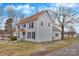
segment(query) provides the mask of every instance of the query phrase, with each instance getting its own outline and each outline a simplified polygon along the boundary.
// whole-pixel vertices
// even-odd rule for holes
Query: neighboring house
[[[0,40],[6,40],[10,38],[10,35],[2,30],[0,30]]]
[[[35,42],[45,42],[50,41],[57,40],[61,39],[61,31],[59,30],[55,27],[53,27],[52,21],[49,15],[49,13],[46,9],[45,11],[43,11],[32,16],[25,19],[21,19],[18,24],[17,23],[16,29],[14,33],[14,36],[17,36],[18,40],[23,40]],[[57,30],[56,31],[56,29],[57,29]]]
[[[72,38],[76,38],[77,35],[76,32],[65,32],[64,35],[64,37]]]

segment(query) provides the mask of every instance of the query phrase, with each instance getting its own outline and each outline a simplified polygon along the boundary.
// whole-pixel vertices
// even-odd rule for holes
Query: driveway
[[[53,52],[47,54],[44,56],[79,56],[79,43],[74,43],[71,45],[66,47]]]

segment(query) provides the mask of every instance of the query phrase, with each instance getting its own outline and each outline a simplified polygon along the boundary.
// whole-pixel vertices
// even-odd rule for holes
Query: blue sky
[[[27,16],[29,16],[35,13],[37,11],[35,10],[48,9],[52,9],[60,5],[64,5],[66,7],[72,7],[78,14],[79,12],[78,13],[79,9],[79,4],[75,3],[76,4],[66,4],[62,3],[64,4],[56,3],[58,4],[54,3],[2,3],[1,5],[0,3],[0,7],[3,7],[4,9],[4,13],[5,11],[4,15],[6,13],[6,9],[10,6],[12,7],[17,11],[21,12],[25,14],[27,14]]]
[[[64,3],[60,4],[62,3],[1,3],[0,6],[1,7],[5,10],[3,10],[4,12],[3,19],[3,23],[5,23],[5,21],[7,18],[7,8],[10,7],[14,7],[12,8],[21,14],[24,14],[25,17],[31,16],[31,15],[35,14],[37,10],[48,9],[53,9],[59,6],[64,5],[62,6],[73,8],[73,11],[74,9],[77,13],[78,15],[79,13],[79,4],[77,3],[71,3],[67,4],[66,2],[66,4]],[[77,24],[76,26],[75,24],[76,31],[79,32],[79,25],[78,27],[79,24]],[[1,25],[4,26],[4,24]],[[2,26],[2,28],[3,28],[3,27]]]

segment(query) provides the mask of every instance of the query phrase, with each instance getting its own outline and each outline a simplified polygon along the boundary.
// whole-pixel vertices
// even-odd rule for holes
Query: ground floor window
[[[54,37],[52,37],[52,41],[54,41]]]
[[[35,32],[32,32],[32,39],[35,39]]]
[[[31,37],[31,32],[28,32],[27,34],[27,38],[30,39]]]
[[[30,39],[34,39],[35,41],[35,32],[28,32],[27,34],[27,38]]]
[[[55,36],[58,36],[58,33],[56,33]]]
[[[25,36],[25,32],[23,32],[23,36]]]
[[[54,39],[54,37],[51,38]]]

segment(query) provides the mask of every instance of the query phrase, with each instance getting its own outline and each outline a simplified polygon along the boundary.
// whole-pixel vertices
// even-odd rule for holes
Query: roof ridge
[[[28,22],[36,20],[36,18],[40,16],[42,13],[41,12],[34,15],[27,17],[29,18],[21,19],[19,22],[19,24],[27,23]]]
[[[39,17],[44,12],[46,12],[48,14],[49,13],[48,10],[44,10],[26,18],[28,18],[22,19],[18,23],[21,24],[36,20],[37,17]],[[49,18],[52,18],[48,15]],[[48,12],[48,13],[47,12]]]

